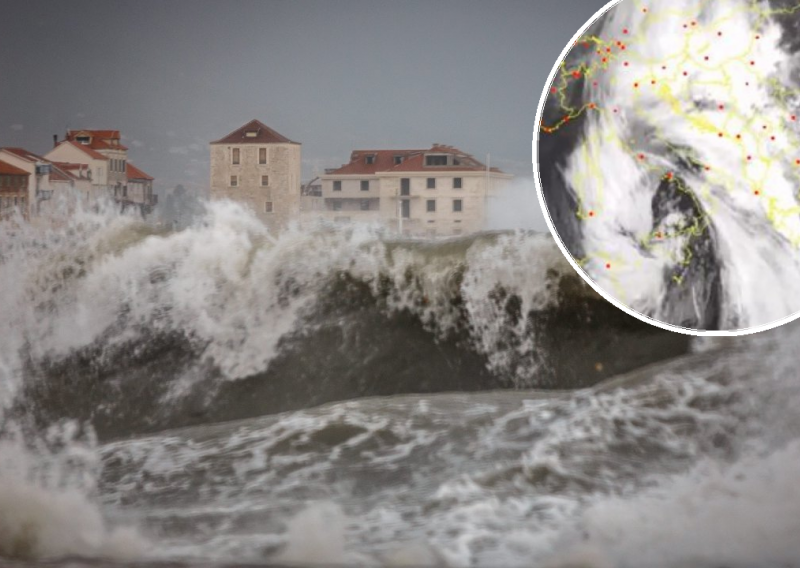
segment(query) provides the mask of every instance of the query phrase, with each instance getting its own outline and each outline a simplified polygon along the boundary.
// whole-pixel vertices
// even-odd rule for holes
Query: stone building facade
[[[252,120],[219,140],[210,143],[210,187],[212,199],[230,199],[245,204],[267,225],[271,232],[278,233],[299,216],[301,192],[301,144],[288,139],[257,120]]]

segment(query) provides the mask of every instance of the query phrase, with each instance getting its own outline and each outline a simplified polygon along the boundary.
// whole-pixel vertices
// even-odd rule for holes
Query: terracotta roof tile
[[[95,150],[87,146],[80,143],[73,141],[67,140],[62,142],[58,145],[65,144],[69,144],[79,149],[94,159],[103,160],[108,160],[108,158]]]
[[[36,161],[45,162],[49,161],[43,157],[28,151],[22,148],[16,147],[6,147],[4,148],[0,148],[0,150],[4,150],[15,155],[20,158],[30,162],[38,162]]]
[[[29,173],[21,169],[6,162],[0,161],[0,174],[7,175],[20,175],[29,176]]]
[[[337,169],[328,172],[329,175],[375,175],[380,172],[447,172],[486,171],[486,166],[470,155],[454,147],[435,144],[430,149],[404,150],[361,150],[353,151],[351,155],[351,161]],[[455,156],[461,164],[450,166],[425,166],[425,154],[446,154]],[[490,168],[493,173],[502,173],[498,168]],[[395,164],[395,157],[402,157],[402,162]],[[367,156],[372,156],[372,163],[367,163]]]
[[[126,150],[128,149],[119,142],[121,133],[117,130],[93,130],[86,129],[82,130],[67,130],[66,140],[71,141],[77,141],[77,137],[82,134],[86,134],[90,136],[89,144],[84,145],[96,150]],[[113,139],[115,143],[108,142]]]
[[[127,179],[130,180],[138,179],[142,179],[150,181],[155,179],[130,163],[127,163],[126,168]]]
[[[279,143],[298,144],[280,134],[257,120],[253,120],[220,139],[210,144],[266,144]],[[246,132],[254,132],[255,136],[247,136]]]

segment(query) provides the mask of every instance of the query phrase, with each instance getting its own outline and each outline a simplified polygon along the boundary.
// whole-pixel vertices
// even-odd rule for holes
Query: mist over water
[[[535,184],[532,177],[520,177],[513,180],[497,197],[490,199],[488,204],[487,225],[487,230],[532,230],[543,233],[548,231],[541,208],[536,190]]]
[[[795,416],[798,393],[793,348],[798,338],[795,326],[745,340],[707,342],[694,352],[688,338],[649,327],[606,304],[576,277],[549,236],[522,231],[489,233],[432,241],[398,239],[368,226],[291,232],[276,238],[238,204],[213,202],[196,222],[182,231],[164,230],[113,212],[82,212],[58,232],[3,226],[0,242],[0,319],[8,329],[0,350],[3,405],[0,441],[0,558],[104,557],[115,563],[152,560],[271,563],[454,566],[639,566],[643,557],[653,566],[710,565],[720,557],[733,566],[790,565],[800,556],[795,544],[798,421]]]

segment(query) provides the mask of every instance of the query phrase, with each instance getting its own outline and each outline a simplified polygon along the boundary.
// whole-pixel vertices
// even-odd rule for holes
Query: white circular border
[[[619,3],[633,0],[611,0],[592,17],[574,36],[562,52],[549,76],[541,97],[537,111],[532,148],[532,157],[534,181],[546,223],[559,248],[569,263],[589,286],[605,299],[618,308],[641,321],[662,329],[687,335],[698,336],[723,336],[736,337],[754,334],[776,328],[800,318],[800,311],[796,314],[772,323],[745,329],[732,331],[715,330],[711,331],[704,331],[682,327],[662,322],[638,312],[625,305],[602,289],[577,263],[561,239],[550,216],[544,194],[539,171],[538,146],[544,109],[551,87],[561,65],[582,35],[599,19]]]

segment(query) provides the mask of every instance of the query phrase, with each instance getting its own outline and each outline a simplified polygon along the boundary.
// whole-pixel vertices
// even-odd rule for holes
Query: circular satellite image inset
[[[754,332],[787,322],[800,314],[800,0],[623,0],[603,10],[574,41],[557,64],[539,109],[534,160],[538,187],[550,227],[564,251],[588,282],[614,303],[642,319],[683,332]]]

